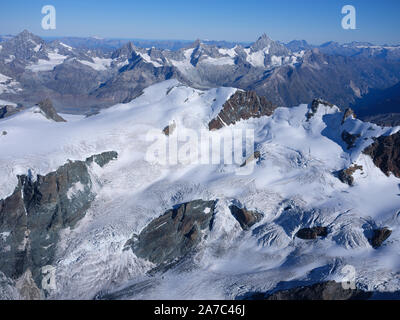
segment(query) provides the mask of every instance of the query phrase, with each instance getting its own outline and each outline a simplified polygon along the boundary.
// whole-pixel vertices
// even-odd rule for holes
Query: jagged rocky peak
[[[320,105],[321,105],[328,107],[332,108],[336,107],[332,104],[322,99],[318,98],[316,99],[314,99],[309,107],[310,109],[307,115],[307,119],[309,120],[310,119],[316,114],[318,110]]]
[[[47,119],[52,120],[56,122],[66,122],[66,120],[59,115],[56,111],[50,99],[46,99],[40,102],[36,105],[41,111],[45,116]]]
[[[90,165],[93,163],[95,163],[101,167],[103,167],[110,162],[118,158],[118,153],[115,151],[108,151],[100,154],[94,155],[86,159],[86,164]]]
[[[376,138],[373,144],[372,144],[363,151],[364,154],[370,155],[375,165],[380,168],[382,172],[389,176],[392,172],[396,177],[400,178],[400,132],[387,136],[383,136]]]
[[[347,148],[348,150],[353,148],[354,147],[356,142],[359,137],[360,139],[360,134],[352,134],[345,130],[343,130],[341,137],[343,141],[347,144]]]
[[[351,108],[347,108],[344,113],[342,121],[342,124],[344,124],[344,123],[348,118],[353,117],[351,118],[356,118],[356,114],[355,113]]]
[[[373,230],[373,235],[371,239],[370,240],[372,246],[376,249],[382,246],[383,242],[389,238],[392,233],[392,232],[389,228],[385,227],[383,228]]]
[[[43,272],[42,268],[52,265],[55,261],[55,256],[61,230],[65,228],[73,228],[85,215],[95,197],[94,191],[88,164],[92,161],[100,160],[103,165],[115,158],[116,152],[106,152],[81,161],[70,161],[56,170],[45,175],[37,175],[35,178],[29,169],[27,174],[18,176],[18,183],[13,193],[8,197],[0,201],[0,234],[8,234],[0,243],[0,272],[14,280],[22,282],[24,298],[31,299],[42,289]]]
[[[264,33],[262,36],[260,36],[256,42],[252,44],[250,48],[252,52],[257,52],[263,50],[267,50],[269,55],[283,56],[287,56],[291,54],[290,50],[284,45],[278,42],[271,39],[268,35]]]
[[[247,91],[237,90],[224,104],[221,111],[219,113],[216,118],[212,119],[209,123],[209,130],[216,130],[228,125],[234,124],[238,121],[253,118],[258,118],[264,116],[268,116],[272,115],[276,107],[263,96],[258,96],[255,91]]]
[[[344,183],[348,184],[349,186],[353,186],[354,184],[354,179],[353,174],[358,170],[363,171],[363,166],[355,164],[355,165],[352,166],[346,169],[340,170],[338,173],[338,177],[341,182]]]
[[[317,239],[317,237],[326,237],[328,234],[328,229],[327,227],[317,226],[315,227],[309,228],[305,228],[301,229],[296,233],[296,237],[297,237],[304,240],[310,240]]]
[[[167,265],[182,258],[194,250],[201,241],[207,230],[211,230],[214,213],[216,204],[215,200],[208,201],[202,200],[195,200],[190,202],[184,203],[176,206],[148,224],[138,236],[134,236],[126,245],[129,249],[129,246],[138,257],[146,259],[156,264]]]
[[[120,48],[114,51],[111,56],[112,59],[123,58],[130,58],[134,52],[138,51],[137,50],[136,46],[130,41],[129,42],[125,44]]]
[[[257,41],[253,43],[251,47],[254,51],[258,51],[263,49],[267,47],[273,43],[274,41],[265,33],[263,33],[257,40]]]
[[[39,44],[40,43],[44,43],[44,40],[25,29],[14,37],[13,39],[17,41],[28,41],[32,40]]]
[[[244,206],[243,208],[233,204],[229,206],[231,213],[238,222],[243,230],[248,230],[254,225],[260,221],[263,217],[263,214],[256,211],[247,210]]]

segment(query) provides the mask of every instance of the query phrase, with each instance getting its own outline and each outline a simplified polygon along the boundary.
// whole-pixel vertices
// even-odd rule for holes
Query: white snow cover
[[[102,58],[96,57],[92,58],[93,62],[92,62],[84,60],[79,60],[77,61],[92,68],[95,70],[100,71],[104,71],[108,69],[106,68],[109,68],[113,60],[108,58]]]
[[[269,46],[261,50],[255,52],[251,52],[251,49],[249,48],[243,50],[247,53],[246,61],[247,61],[252,65],[255,67],[263,67],[265,66],[264,61],[267,54],[268,56],[270,47]]]
[[[70,51],[74,50],[73,49],[72,47],[61,42],[60,41],[60,45],[61,45],[66,48]]]
[[[236,56],[237,55],[235,49],[236,51],[237,46],[234,46],[236,47],[230,49],[222,48],[218,49],[219,53],[223,55],[227,55],[231,57],[231,58],[235,58]]]
[[[15,56],[13,55],[9,55],[9,58],[7,59],[5,59],[5,63],[8,63],[6,64],[10,63],[15,60]]]
[[[222,105],[237,89],[221,88],[202,91],[181,85],[174,79],[145,88],[144,94],[127,104],[119,104],[93,116],[64,123],[55,123],[29,109],[9,119],[0,120],[0,128],[9,133],[0,139],[0,199],[12,193],[17,182],[16,175],[27,173],[28,168],[42,175],[56,169],[68,159],[79,160],[100,152],[114,150],[119,153],[119,158],[102,169],[93,164],[92,173],[98,196],[82,221],[72,230],[65,230],[58,250],[56,271],[57,287],[50,298],[92,298],[101,290],[115,290],[135,285],[124,298],[141,299],[230,299],[249,291],[264,291],[274,288],[279,281],[341,279],[340,268],[348,264],[355,266],[357,283],[367,289],[392,290],[400,288],[400,261],[398,221],[400,179],[385,176],[362,151],[377,136],[396,133],[400,128],[384,128],[349,117],[342,126],[343,113],[337,108],[320,105],[316,114],[308,121],[306,117],[310,107],[303,105],[292,108],[278,108],[272,116],[246,120],[208,134],[212,136],[234,129],[254,129],[256,146],[263,158],[248,175],[238,175],[239,165],[161,164],[145,161],[145,154],[152,143],[145,137],[149,130],[157,129],[161,139],[163,128],[174,120],[178,129],[184,127],[200,132],[219,111]],[[192,271],[169,271],[161,276],[148,277],[145,272],[154,267],[150,262],[139,259],[129,250],[123,250],[126,241],[139,232],[151,221],[174,205],[196,199],[218,199],[213,229],[196,257],[196,265]],[[245,233],[227,209],[233,199],[264,214],[264,219]],[[375,250],[369,244],[364,233],[372,225],[389,227],[394,232],[381,249]],[[304,241],[294,237],[297,230],[314,224],[328,226],[331,230],[327,238],[313,241]],[[362,165],[364,170],[356,172],[354,188],[342,183],[332,173],[354,164]],[[361,136],[349,151],[341,138],[342,129]],[[69,195],[79,192],[81,186],[75,186]]]
[[[152,60],[148,53],[144,53],[138,52],[138,54],[142,57],[145,62],[153,64],[156,67],[162,67],[162,63],[161,65],[159,62]]]
[[[49,60],[39,59],[37,63],[27,66],[26,69],[30,70],[33,72],[40,72],[49,71],[53,70],[56,66],[62,64],[67,57],[67,56],[62,55],[55,51],[56,52],[50,52],[47,54]]]
[[[224,57],[216,58],[208,57],[208,58],[201,61],[201,63],[216,65],[235,65],[234,60],[233,58],[229,57]]]
[[[18,82],[11,78],[0,73],[0,94],[5,93],[14,93],[21,90],[19,87],[20,84]]]

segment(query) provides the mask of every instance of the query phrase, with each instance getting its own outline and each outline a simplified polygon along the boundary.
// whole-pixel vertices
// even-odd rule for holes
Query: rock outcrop
[[[94,155],[86,159],[86,163],[89,165],[90,165],[94,162],[95,163],[101,167],[103,167],[111,161],[117,159],[118,157],[118,153],[114,151],[107,151],[109,152],[104,152],[100,154]]]
[[[296,233],[296,237],[297,237],[304,240],[308,240],[317,239],[317,237],[326,237],[328,234],[328,228],[326,227],[316,226],[318,227],[306,228],[301,229]]]
[[[386,228],[377,229],[373,230],[373,236],[370,240],[372,246],[376,249],[380,247],[383,243],[383,242],[389,238],[392,232],[392,231],[385,227]]]
[[[56,111],[50,99],[45,99],[37,104],[37,105],[46,117],[47,119],[52,120],[56,122],[66,122],[66,120],[61,117]]]
[[[243,162],[240,167],[244,167],[250,163],[254,161],[258,161],[261,157],[261,153],[259,151],[255,151],[252,155]]]
[[[0,119],[2,119],[13,115],[19,112],[21,110],[16,107],[7,105],[5,106],[0,107]]]
[[[234,217],[239,223],[243,230],[248,230],[255,224],[261,220],[263,216],[261,213],[255,211],[251,211],[244,208],[240,208],[235,205],[230,205],[229,208],[231,212]]]
[[[174,122],[164,128],[163,131],[163,133],[167,136],[172,135],[176,128],[176,123]]]
[[[317,112],[320,104],[321,105],[322,105],[330,107],[334,107],[334,105],[324,100],[320,99],[314,99],[311,104],[310,106],[310,110],[307,114],[307,120],[310,120]]]
[[[225,126],[228,126],[242,120],[253,118],[258,118],[264,116],[270,116],[274,111],[277,108],[263,96],[259,96],[253,91],[244,91],[238,90],[225,102],[216,118],[212,119],[209,123],[209,130],[217,130]]]
[[[61,230],[68,227],[73,228],[79,220],[83,218],[95,197],[88,168],[91,162],[101,159],[100,163],[104,165],[109,159],[114,159],[115,153],[107,153],[89,158],[85,161],[70,161],[55,171],[44,176],[40,175],[33,177],[30,171],[25,175],[18,176],[18,184],[12,195],[0,201],[0,271],[10,278],[23,283],[21,285],[25,292],[36,292],[33,282],[38,288],[42,288],[43,268],[50,266],[54,263],[57,245]],[[21,278],[30,280],[22,282]]]
[[[127,244],[138,257],[146,259],[158,265],[167,265],[182,258],[196,248],[203,238],[204,233],[212,228],[212,223],[215,209],[216,201],[195,200],[190,202],[178,205],[165,213],[148,224],[138,236],[134,236]]]
[[[359,134],[352,134],[344,130],[341,135],[342,139],[347,145],[347,149],[350,149],[354,147],[357,139],[361,137],[360,136]]]
[[[342,126],[346,120],[350,117],[356,118],[355,112],[350,108],[347,108],[344,113],[342,121]]]
[[[389,176],[392,172],[395,176],[400,178],[400,132],[398,132],[389,136],[382,136],[376,139],[373,144],[366,148],[363,152],[365,154],[370,155],[375,165],[380,168],[382,172]]]
[[[363,170],[363,167],[359,165],[354,165],[346,169],[340,170],[338,173],[338,177],[341,182],[344,183],[348,184],[349,186],[353,186],[354,184],[354,179],[353,174],[358,170]]]

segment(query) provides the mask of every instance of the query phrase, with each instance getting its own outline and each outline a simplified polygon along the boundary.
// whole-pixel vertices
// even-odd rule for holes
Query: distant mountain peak
[[[268,37],[266,33],[263,33],[258,39],[251,47],[254,51],[258,51],[263,49],[271,45],[274,41],[270,38]]]

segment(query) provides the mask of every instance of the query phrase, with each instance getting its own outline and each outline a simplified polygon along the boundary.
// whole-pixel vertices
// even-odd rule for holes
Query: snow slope
[[[6,130],[9,134],[0,137],[0,199],[12,193],[17,182],[16,175],[31,172],[43,175],[56,169],[68,159],[81,160],[94,154],[112,150],[119,152],[119,159],[104,168],[95,168],[94,178],[97,182],[97,196],[86,216],[73,230],[65,230],[58,252],[56,271],[57,287],[50,298],[93,298],[97,293],[131,289],[122,294],[123,298],[206,299],[230,299],[250,291],[265,291],[273,288],[281,281],[319,281],[327,279],[341,279],[341,267],[349,264],[355,267],[358,286],[373,290],[392,290],[400,288],[398,212],[400,208],[399,178],[385,176],[362,151],[374,137],[396,133],[400,128],[383,128],[351,118],[342,123],[343,114],[338,108],[320,105],[317,112],[307,121],[308,105],[291,108],[278,108],[272,116],[246,120],[214,132],[207,132],[208,123],[219,111],[224,103],[237,89],[221,88],[203,91],[184,86],[174,79],[145,88],[144,94],[129,103],[117,105],[88,118],[70,117],[66,123],[55,123],[30,109],[0,122],[0,131]],[[162,275],[146,276],[153,264],[136,257],[131,250],[123,250],[126,241],[139,232],[152,220],[178,203],[200,199],[219,199],[213,229],[197,254],[191,268],[173,269]],[[167,140],[161,130],[174,121],[178,130],[190,129],[213,137],[239,129],[254,129],[256,147],[261,153],[261,161],[250,171],[235,162],[231,164],[164,164],[147,160],[147,152],[153,143],[148,136],[149,131],[157,138]],[[264,218],[248,232],[243,231],[227,209],[233,200],[249,208],[264,213]],[[369,244],[365,233],[378,226],[387,226],[394,232],[381,249],[375,250]],[[326,239],[304,241],[294,237],[298,229],[315,225],[329,226],[330,232]],[[333,173],[354,164],[362,165],[364,170],[356,172],[354,188],[341,183]],[[342,129],[361,136],[349,151],[341,138]]]

